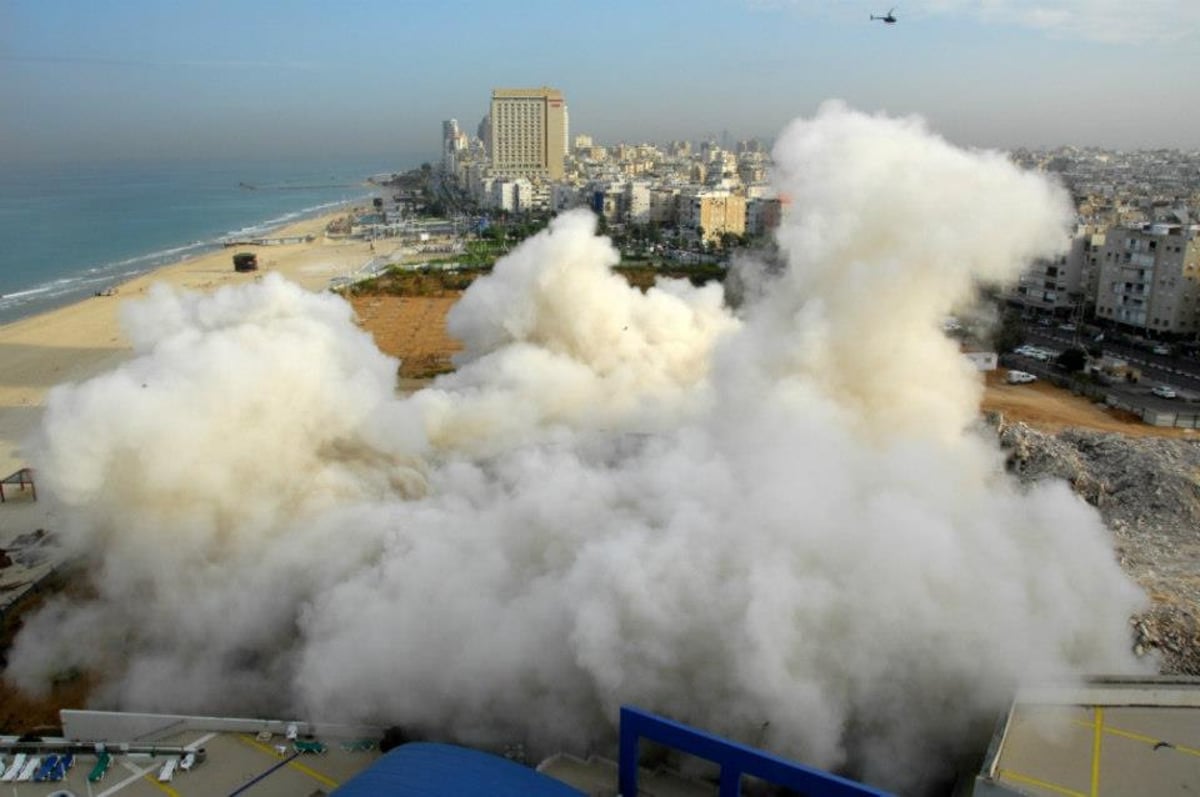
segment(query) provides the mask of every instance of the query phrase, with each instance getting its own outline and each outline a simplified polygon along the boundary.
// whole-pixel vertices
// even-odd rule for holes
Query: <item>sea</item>
[[[406,171],[416,165],[413,160],[376,156],[338,159],[252,160],[128,161],[106,163],[10,164],[0,165],[0,323],[7,323],[88,297],[162,265],[220,247],[223,239],[260,237],[286,224],[380,195],[380,189],[367,181],[369,177]]]

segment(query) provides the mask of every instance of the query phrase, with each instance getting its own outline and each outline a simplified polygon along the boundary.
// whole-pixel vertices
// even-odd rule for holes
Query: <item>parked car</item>
[[[1157,385],[1151,391],[1153,395],[1163,398],[1168,399],[1176,398],[1177,394],[1174,388],[1167,385]]]
[[[1160,345],[1153,346],[1152,353],[1156,355],[1169,355],[1171,351],[1169,346],[1164,345]]]
[[[1074,323],[1066,323],[1058,325],[1059,330],[1067,332],[1075,332],[1077,328]]]
[[[1033,382],[1037,380],[1036,375],[1030,373],[1017,370],[1010,370],[1007,375],[1006,380],[1009,384],[1023,384]]]

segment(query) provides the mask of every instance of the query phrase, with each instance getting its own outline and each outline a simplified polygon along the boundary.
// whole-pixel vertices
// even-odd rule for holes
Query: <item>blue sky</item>
[[[1200,45],[1200,3],[1190,0],[915,0],[899,3],[896,26],[868,20],[896,0],[641,0],[499,2],[375,0],[215,0],[3,0],[0,4],[0,159],[64,160],[395,154],[403,166],[436,156],[441,119],[455,117],[473,132],[495,86],[551,85],[565,91],[574,132],[589,132],[605,143],[720,135],[772,137],[791,118],[811,114],[822,100],[837,97],[862,110],[920,114],[957,144],[1004,147],[1073,144],[1121,147],[1200,147]]]

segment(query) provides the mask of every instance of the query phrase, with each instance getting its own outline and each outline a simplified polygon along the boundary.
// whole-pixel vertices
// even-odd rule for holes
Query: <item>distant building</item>
[[[566,106],[561,91],[543,87],[535,89],[494,89],[492,95],[490,117],[490,162],[493,175],[499,178],[524,178],[534,180],[559,180],[563,179],[567,132]]]
[[[478,126],[477,131],[477,137],[483,142],[485,155],[489,158],[491,157],[492,138],[491,137],[491,119],[490,114],[484,116]]]
[[[679,208],[681,189],[673,187],[653,187],[650,192],[648,221],[662,225],[676,225],[679,220]]]
[[[639,224],[647,224],[650,219],[650,211],[651,193],[649,184],[644,182],[632,182],[625,185],[624,220],[630,223]]]
[[[1114,228],[1107,233],[1101,259],[1096,308],[1097,319],[1111,321],[1143,331],[1171,335],[1195,335],[1200,329],[1200,226],[1176,224],[1145,224],[1135,228]]]
[[[442,152],[443,166],[451,173],[455,172],[460,154],[468,150],[469,138],[465,132],[461,130],[456,119],[451,119],[443,122],[442,144]]]
[[[696,192],[686,197],[681,198],[680,211],[680,224],[702,233],[702,239],[707,243],[719,241],[722,235],[728,233],[742,236],[746,230],[746,197],[731,194],[726,191],[706,191]]]
[[[592,136],[584,134],[579,134],[574,137],[574,149],[587,149],[593,147],[593,140]]]
[[[1104,229],[1093,225],[1086,225],[1084,229],[1083,260],[1081,279],[1081,288],[1084,298],[1084,318],[1093,318],[1096,311],[1096,302],[1099,290],[1100,266],[1106,237]]]
[[[581,206],[584,202],[579,189],[575,186],[565,183],[553,183],[550,189],[550,207],[553,211],[558,212]]]
[[[1092,234],[1091,229],[1080,225],[1071,237],[1066,253],[1055,258],[1038,260],[1022,274],[1008,296],[1010,302],[1028,309],[1062,317],[1076,317],[1082,310],[1086,294],[1084,279],[1085,266],[1089,257]]]
[[[778,198],[770,197],[758,197],[747,200],[745,234],[752,236],[762,236],[776,229],[780,224],[782,216],[782,203]]]

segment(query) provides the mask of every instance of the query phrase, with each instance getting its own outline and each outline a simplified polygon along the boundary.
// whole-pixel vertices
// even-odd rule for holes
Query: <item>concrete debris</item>
[[[1025,484],[1051,478],[1064,479],[1084,501],[1098,508],[1113,536],[1116,553],[1123,568],[1147,591],[1153,607],[1131,621],[1134,650],[1139,656],[1155,653],[1160,657],[1163,673],[1200,675],[1200,449],[1200,442],[1152,437],[1139,438],[1077,429],[1066,430],[1056,435],[1040,432],[1020,423],[1008,424],[999,415],[989,417],[1007,457],[1007,467]]]

